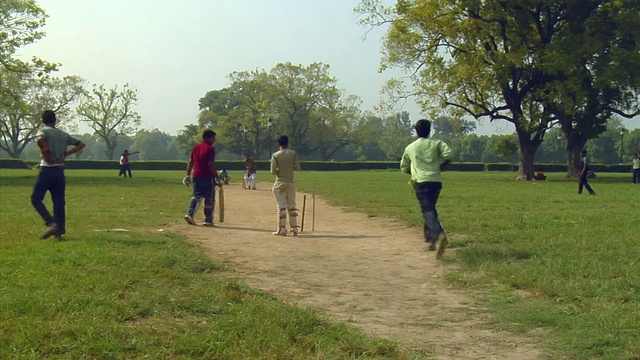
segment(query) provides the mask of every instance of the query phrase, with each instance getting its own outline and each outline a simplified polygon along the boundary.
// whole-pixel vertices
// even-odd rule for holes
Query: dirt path
[[[419,229],[412,229],[389,220],[368,217],[364,214],[345,212],[339,208],[328,206],[322,198],[316,198],[315,232],[311,232],[312,225],[311,196],[307,195],[307,208],[304,232],[298,237],[280,237],[271,235],[276,225],[275,203],[268,183],[260,183],[257,191],[242,189],[236,184],[225,187],[226,221],[215,228],[179,224],[169,230],[185,234],[204,248],[213,259],[228,264],[233,276],[241,278],[252,287],[270,292],[285,300],[295,302],[300,306],[318,309],[339,321],[347,321],[371,334],[400,341],[404,346],[425,350],[438,359],[537,359],[540,355],[535,346],[523,337],[492,328],[479,316],[473,315],[471,309],[477,306],[470,297],[448,286],[443,280],[446,263],[436,261],[434,252],[425,252]],[[302,194],[298,194],[298,204],[301,209]]]

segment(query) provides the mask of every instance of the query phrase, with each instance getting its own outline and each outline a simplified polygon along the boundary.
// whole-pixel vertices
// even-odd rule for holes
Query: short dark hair
[[[414,127],[418,137],[425,138],[429,136],[431,127],[431,122],[425,119],[421,119],[416,122],[415,127]]]
[[[56,116],[54,111],[52,110],[45,110],[42,114],[42,122],[45,124],[55,124],[56,122]]]
[[[212,130],[208,130],[210,129],[206,130],[205,130],[202,135],[203,140],[204,140],[215,137],[216,135],[216,133]]]
[[[277,139],[277,143],[281,146],[287,146],[289,142],[288,136],[284,135],[282,135]]]

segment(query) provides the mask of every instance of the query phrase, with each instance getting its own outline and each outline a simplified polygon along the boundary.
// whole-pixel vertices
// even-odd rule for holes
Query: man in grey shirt
[[[61,241],[62,235],[66,233],[65,222],[65,195],[66,183],[64,173],[64,162],[66,157],[79,151],[85,147],[84,143],[65,132],[55,127],[56,121],[55,111],[45,110],[42,115],[43,128],[37,134],[37,143],[43,156],[40,165],[40,170],[31,197],[32,204],[44,221],[47,227],[46,231],[40,238],[45,239],[54,236]],[[51,195],[53,206],[53,217],[43,203],[44,196],[48,190]],[[66,150],[70,146],[74,146],[71,150]]]

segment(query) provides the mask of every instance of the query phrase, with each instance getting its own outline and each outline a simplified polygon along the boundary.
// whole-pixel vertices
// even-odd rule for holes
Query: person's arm
[[[80,151],[84,148],[85,148],[86,144],[79,140],[78,140],[73,148],[64,152],[63,154],[65,158],[71,155]]]
[[[583,159],[583,165],[580,171],[579,172],[579,176],[581,176],[586,175],[588,166],[588,160],[585,156]]]
[[[214,160],[210,160],[209,162],[208,160],[208,165],[210,170],[214,177],[214,178],[219,180],[219,175],[215,167],[215,162]]]
[[[410,158],[407,153],[406,148],[402,156],[400,164],[400,168],[401,172],[408,174],[411,174],[411,162]]]
[[[277,166],[277,162],[274,156],[272,154],[270,162],[270,173],[276,175],[277,175],[277,170],[278,170]]]
[[[139,154],[140,152],[141,151],[138,151],[134,152],[130,152],[129,155]]]
[[[452,152],[448,145],[445,142],[441,141],[440,144],[440,150],[442,155],[443,161],[440,165],[440,170],[445,172],[448,168],[448,166],[451,162],[451,158]]]
[[[51,156],[50,149],[49,151],[47,139],[43,136],[45,135],[40,135],[37,140],[37,144],[40,149],[42,156],[43,159],[47,164],[52,165],[56,162],[55,161]]]
[[[190,158],[186,169],[186,174],[187,176],[191,176],[191,172],[192,172],[194,166],[194,162],[192,158]]]

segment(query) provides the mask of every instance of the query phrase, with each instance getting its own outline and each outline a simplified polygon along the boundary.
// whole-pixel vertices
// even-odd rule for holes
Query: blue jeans
[[[187,212],[188,215],[193,216],[201,200],[204,199],[205,205],[204,210],[205,222],[213,222],[213,213],[215,205],[215,196],[213,178],[197,178],[193,177],[193,191]]]
[[[638,169],[633,169],[633,184],[640,183],[640,168]]]
[[[35,183],[31,197],[31,202],[35,209],[42,218],[47,226],[55,224],[59,227],[59,234],[66,234],[65,223],[66,219],[65,208],[65,198],[66,182],[63,167],[41,167],[40,171]],[[50,192],[53,205],[53,217],[49,212],[43,202],[45,196],[47,191]]]
[[[415,184],[416,196],[419,202],[423,216],[425,221],[424,226],[424,234],[426,242],[434,244],[444,231],[439,221],[436,206],[442,187],[442,182],[424,182]]]
[[[120,171],[118,176],[124,175],[124,177],[127,177],[127,171],[130,179],[132,177],[130,165],[131,164],[124,164],[120,165]]]

